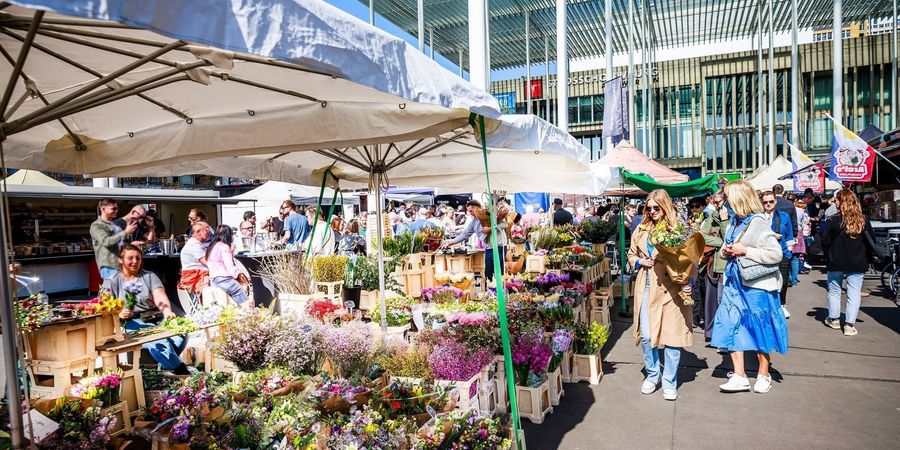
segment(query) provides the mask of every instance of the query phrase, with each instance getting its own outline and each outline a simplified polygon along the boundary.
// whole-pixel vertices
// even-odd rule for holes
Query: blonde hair
[[[660,208],[663,214],[662,220],[666,221],[668,225],[675,226],[678,224],[678,220],[672,200],[668,193],[662,189],[658,189],[649,193],[644,204],[645,209],[641,224],[644,225],[648,225],[652,223],[651,216],[647,210],[649,208],[648,204],[651,200],[655,201]]]
[[[738,216],[743,217],[751,214],[763,212],[763,207],[754,187],[746,181],[742,180],[737,180],[729,183],[724,187],[724,192],[727,199],[728,203]]]
[[[837,193],[835,197],[838,202],[838,209],[842,217],[842,226],[847,234],[852,238],[859,236],[863,231],[865,224],[865,218],[863,214],[857,197],[853,192],[848,189],[843,189]]]

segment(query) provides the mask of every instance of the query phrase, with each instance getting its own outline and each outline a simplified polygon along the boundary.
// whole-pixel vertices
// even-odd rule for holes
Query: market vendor
[[[136,229],[130,234],[130,240],[125,241],[139,247],[144,247],[145,244],[155,241],[157,238],[157,234],[154,223],[153,217],[149,216],[145,208],[140,205],[136,205],[124,216],[114,221],[118,227],[124,229],[132,224],[136,224]]]
[[[478,217],[481,213],[482,208],[480,202],[473,200],[469,200],[466,205],[467,212],[472,216],[472,220],[468,224],[454,239],[443,242],[442,247],[448,247],[465,241],[474,234],[481,240],[485,247],[485,280],[492,280],[494,276],[493,251],[491,244],[491,227],[487,226],[482,226]],[[497,223],[498,250],[500,253],[500,261],[505,261],[505,251],[508,241],[505,231],[508,225],[505,220]],[[501,263],[500,271],[502,276],[502,265]]]
[[[161,280],[153,273],[143,270],[143,252],[133,245],[125,245],[119,253],[119,272],[113,277],[105,281],[104,285],[118,298],[126,298],[126,286],[139,284],[140,290],[137,294],[137,302],[133,309],[123,309],[119,317],[124,320],[124,329],[126,333],[132,333],[142,329],[155,327],[165,319],[175,316]],[[190,373],[179,356],[187,346],[187,335],[177,335],[168,338],[148,343],[143,345],[164,370],[168,370],[178,375],[186,375]]]

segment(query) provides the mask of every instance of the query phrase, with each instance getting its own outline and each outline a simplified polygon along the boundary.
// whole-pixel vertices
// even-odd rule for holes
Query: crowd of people
[[[787,300],[789,287],[800,284],[800,274],[811,269],[804,259],[813,247],[822,252],[828,277],[828,316],[824,324],[849,336],[857,335],[856,319],[860,303],[863,275],[876,252],[871,227],[863,212],[856,194],[844,188],[829,200],[823,200],[808,191],[801,197],[785,192],[782,185],[774,185],[770,191],[759,192],[747,181],[734,181],[709,197],[689,199],[682,214],[664,190],[651,191],[641,208],[626,208],[626,220],[631,219],[631,238],[628,259],[635,281],[635,338],[643,353],[646,375],[641,387],[642,394],[652,394],[661,386],[665,400],[677,400],[677,370],[682,348],[691,345],[694,326],[702,329],[707,343],[730,356],[734,369],[720,389],[724,392],[751,391],[744,363],[744,351],[756,352],[759,369],[751,390],[760,394],[771,390],[770,355],[773,351],[786,354],[788,349]],[[675,285],[658,260],[650,236],[660,222],[675,227],[679,220],[684,220],[704,237],[705,251],[697,271],[688,284]],[[847,301],[843,326],[840,321],[844,279],[846,283]],[[685,305],[678,292],[686,292],[695,300],[693,305]]]

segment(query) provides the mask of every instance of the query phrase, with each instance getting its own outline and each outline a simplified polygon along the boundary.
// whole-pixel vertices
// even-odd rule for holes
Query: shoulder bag
[[[744,282],[751,282],[764,277],[780,271],[777,264],[763,264],[752,260],[744,256],[736,258],[737,260],[740,276]],[[740,242],[752,223],[753,218],[747,226],[735,242]]]

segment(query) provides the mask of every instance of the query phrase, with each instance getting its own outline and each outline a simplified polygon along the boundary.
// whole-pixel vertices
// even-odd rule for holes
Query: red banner
[[[542,97],[543,80],[538,79],[536,80],[526,80],[524,86],[525,91],[528,92],[530,88],[530,99],[537,99]]]
[[[794,191],[798,192],[802,192],[809,188],[818,193],[825,192],[825,170],[821,164],[817,164],[814,168],[798,173],[794,175]]]

